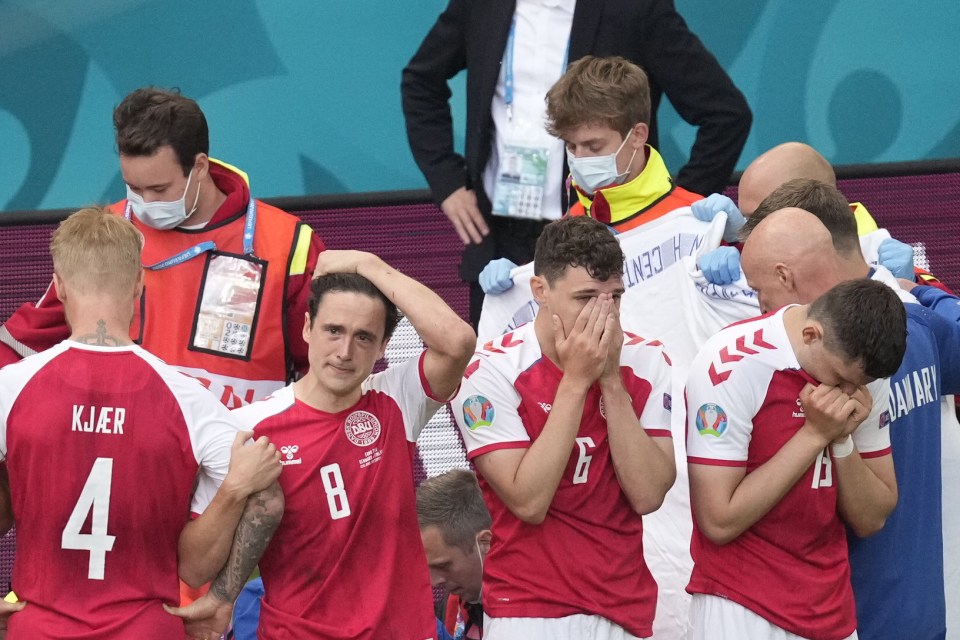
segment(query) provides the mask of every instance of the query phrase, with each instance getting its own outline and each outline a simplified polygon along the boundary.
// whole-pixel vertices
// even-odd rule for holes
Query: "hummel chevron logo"
[[[499,346],[505,348],[517,346],[523,343],[523,339],[517,340],[513,340],[513,331],[502,336],[499,340]],[[483,350],[488,352],[501,354],[506,352],[496,346],[495,347],[495,342],[491,340],[484,344]]]
[[[480,365],[480,360],[476,359],[467,366],[464,373],[464,378],[468,379],[476,372]]]
[[[649,346],[655,347],[664,345],[660,340],[652,340],[648,341],[644,338],[630,332],[624,331],[624,336],[625,340],[624,345],[633,345],[645,343]],[[667,365],[672,366],[672,361],[665,351],[661,351],[661,354]]]
[[[549,414],[552,409],[552,404],[543,402],[538,402],[539,406],[542,408],[544,412]]]
[[[763,339],[763,329],[757,329],[748,343],[748,336],[741,336],[736,339],[732,352],[728,345],[724,347],[719,352],[720,366],[740,361],[746,356],[758,354],[758,349],[773,350],[777,348]],[[719,368],[714,361],[710,366],[708,372],[712,385],[716,386],[727,379],[731,373],[729,369]]]
[[[502,339],[501,344],[504,348],[508,348],[512,347],[517,346],[523,343],[523,340],[512,340],[513,333],[511,332],[504,335]]]

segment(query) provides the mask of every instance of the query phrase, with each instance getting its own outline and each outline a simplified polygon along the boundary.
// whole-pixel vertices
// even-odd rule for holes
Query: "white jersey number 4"
[[[349,516],[351,512],[341,471],[339,464],[335,463],[320,468],[320,474],[326,495],[331,517],[333,520],[344,518]]]
[[[113,458],[97,458],[86,481],[76,504],[62,533],[61,549],[90,551],[88,579],[95,580],[104,580],[106,553],[112,550],[115,540],[115,536],[107,534],[112,477]],[[81,533],[81,528],[92,510],[90,534]]]

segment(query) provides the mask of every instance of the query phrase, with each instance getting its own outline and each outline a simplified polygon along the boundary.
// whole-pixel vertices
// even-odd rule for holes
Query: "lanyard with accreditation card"
[[[546,182],[549,156],[549,148],[521,143],[507,138],[504,143],[499,161],[492,203],[492,214],[501,216],[531,219],[538,219],[542,217],[543,194]],[[514,57],[516,20],[514,16],[509,33],[504,55],[504,100],[508,121],[513,122],[514,86]],[[569,52],[569,43],[564,55],[562,69],[566,68]]]
[[[254,255],[254,241],[257,213],[256,200],[251,196],[245,214],[242,255],[219,252],[214,241],[204,241],[159,262],[144,267],[151,271],[163,271],[203,255],[207,257],[188,350],[247,360],[251,357],[254,333],[262,294],[262,284],[268,264]],[[124,216],[129,220],[132,212],[128,202]]]

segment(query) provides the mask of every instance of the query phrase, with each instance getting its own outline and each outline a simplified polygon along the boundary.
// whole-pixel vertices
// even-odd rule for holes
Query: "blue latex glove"
[[[912,246],[892,238],[888,238],[882,241],[878,249],[878,262],[889,270],[896,277],[915,281],[914,261],[914,254]]]
[[[485,294],[497,294],[505,292],[513,287],[513,282],[510,273],[517,265],[508,259],[501,258],[490,261],[481,272],[479,276],[479,283]]]
[[[722,285],[729,284],[740,278],[740,252],[733,246],[722,246],[701,257],[698,262],[699,267],[708,281],[714,284]]]
[[[724,230],[723,239],[730,243],[738,242],[738,232],[746,220],[735,203],[727,196],[715,193],[703,199],[693,203],[691,207],[692,214],[699,220],[706,222],[712,221],[721,210],[727,214],[727,220]]]

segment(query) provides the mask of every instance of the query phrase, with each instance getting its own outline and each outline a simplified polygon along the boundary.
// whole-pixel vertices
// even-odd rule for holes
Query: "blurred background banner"
[[[177,87],[200,102],[211,127],[211,153],[249,172],[254,194],[260,197],[418,189],[426,185],[408,150],[399,96],[400,72],[446,4],[445,0],[322,2],[302,0],[163,0],[0,0],[0,211],[61,208],[118,200],[124,195],[113,143],[111,109],[131,90],[146,85]],[[866,0],[815,0],[805,3],[677,0],[677,7],[747,97],[754,113],[754,127],[738,167],[773,145],[790,139],[809,142],[835,164],[916,161],[960,156],[960,57],[960,2],[877,5]],[[660,150],[673,172],[683,165],[695,134],[665,101],[660,114]],[[460,145],[463,133],[463,82],[453,81],[454,130]]]

